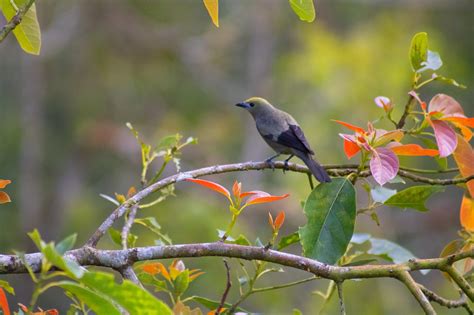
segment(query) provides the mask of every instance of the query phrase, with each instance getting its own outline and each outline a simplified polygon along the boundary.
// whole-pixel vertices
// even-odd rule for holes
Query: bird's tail
[[[311,172],[319,182],[331,182],[331,179],[324,168],[318,163],[308,154],[302,154],[297,156],[302,160],[310,170]]]

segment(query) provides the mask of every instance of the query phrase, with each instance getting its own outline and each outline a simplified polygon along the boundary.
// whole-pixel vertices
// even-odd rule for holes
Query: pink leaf
[[[399,161],[397,156],[390,149],[382,147],[378,147],[372,151],[372,157],[370,161],[370,168],[372,175],[377,183],[383,185],[387,182],[394,178],[397,174],[399,167]]]
[[[452,116],[457,116],[459,115],[464,116],[464,112],[460,104],[453,98],[447,95],[443,94],[436,94],[431,100],[428,107],[428,112],[440,112],[445,115]]]
[[[440,120],[429,120],[430,123],[434,131],[435,136],[439,152],[439,157],[446,157],[452,154],[455,149],[457,145],[457,139],[455,131],[445,122]]]

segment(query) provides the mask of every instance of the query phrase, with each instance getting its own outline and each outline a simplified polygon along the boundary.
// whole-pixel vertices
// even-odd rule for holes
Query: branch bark
[[[35,0],[28,0],[25,5],[19,8],[17,13],[8,23],[4,25],[0,31],[0,43],[7,37],[9,33],[13,31],[21,22],[23,18],[33,4],[34,4]]]

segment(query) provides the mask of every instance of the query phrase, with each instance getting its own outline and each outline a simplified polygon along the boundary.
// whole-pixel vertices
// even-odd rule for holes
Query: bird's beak
[[[237,103],[236,106],[237,106],[248,109],[249,107],[250,109],[250,107],[249,103],[243,102],[239,102],[241,103]]]

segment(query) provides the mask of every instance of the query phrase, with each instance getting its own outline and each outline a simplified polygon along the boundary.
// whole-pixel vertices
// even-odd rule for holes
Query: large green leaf
[[[35,5],[33,4],[24,16],[20,24],[16,26],[13,32],[18,42],[23,50],[28,53],[36,55],[39,55],[41,47],[41,34],[39,24],[37,18]],[[13,0],[0,0],[1,2],[2,11],[6,19],[6,20],[10,21],[17,13],[16,9],[12,6],[11,1]],[[21,8],[26,4],[27,0],[16,0],[15,3],[17,8]]]
[[[112,300],[121,306],[131,314],[158,314],[163,315],[172,314],[171,309],[166,304],[154,297],[151,293],[128,280],[124,280],[121,284],[116,283],[113,275],[102,272],[86,272],[79,281],[87,286]]]
[[[430,185],[423,185],[421,186],[414,186],[401,191],[392,196],[384,202],[385,205],[394,206],[401,208],[410,208],[415,209],[419,211],[428,211],[425,205],[426,200],[434,193],[444,191],[444,187],[440,186]]]
[[[428,36],[426,32],[421,32],[414,35],[412,39],[410,48],[409,52],[410,60],[413,71],[417,71],[423,67],[422,63],[427,60],[428,46]]]
[[[71,293],[77,297],[81,301],[87,305],[92,311],[97,314],[120,315],[121,313],[119,309],[110,301],[91,289],[85,287],[74,282],[67,281],[63,281],[56,284],[58,286]]]
[[[325,263],[332,264],[336,263],[345,252],[353,234],[356,211],[356,196],[354,187],[351,182],[344,178],[333,179],[333,182],[318,185],[310,194],[305,204],[304,211],[308,221],[307,224],[299,229],[300,242],[302,244],[304,255],[311,258]]]
[[[313,0],[289,0],[291,7],[301,20],[308,22],[313,22],[315,19],[316,14],[313,2]]]

